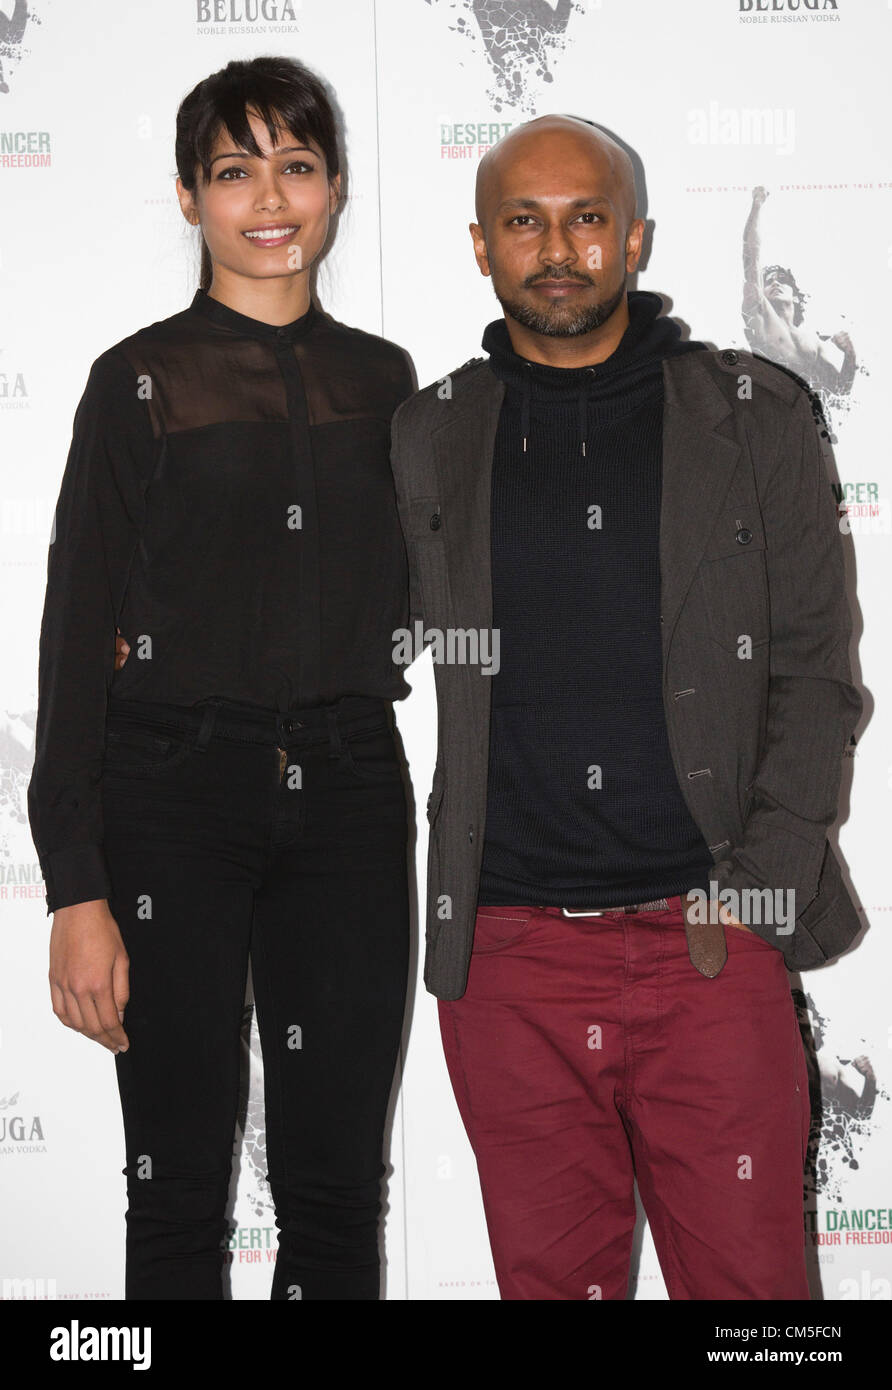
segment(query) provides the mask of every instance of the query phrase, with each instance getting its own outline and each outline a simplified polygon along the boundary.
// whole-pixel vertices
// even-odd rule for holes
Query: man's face
[[[534,332],[549,336],[572,336],[588,333],[608,320],[623,299],[627,275],[637,267],[644,222],[627,222],[629,215],[619,180],[613,175],[607,157],[578,137],[550,134],[525,142],[518,155],[499,164],[494,172],[483,225],[472,224],[475,254],[482,273],[491,275],[494,292],[508,315]]]
[[[794,294],[793,287],[784,276],[782,270],[772,269],[765,272],[763,279],[763,286],[764,292],[774,305],[786,304],[792,306],[794,302]]]

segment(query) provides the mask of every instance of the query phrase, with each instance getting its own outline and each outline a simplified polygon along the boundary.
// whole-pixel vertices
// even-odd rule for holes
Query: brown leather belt
[[[613,913],[635,913],[652,910],[668,910],[668,901],[665,897],[650,902],[598,909],[587,909],[581,910],[561,908],[562,915],[569,918],[578,917],[595,917]]]
[[[695,968],[706,978],[714,978],[722,969],[727,959],[727,947],[723,923],[709,920],[705,923],[691,923],[687,911],[686,895],[682,894],[681,899],[689,957]],[[561,914],[568,918],[585,917],[598,917],[612,913],[634,913],[656,910],[668,910],[668,901],[664,898],[655,901],[609,908],[580,910],[561,908]]]

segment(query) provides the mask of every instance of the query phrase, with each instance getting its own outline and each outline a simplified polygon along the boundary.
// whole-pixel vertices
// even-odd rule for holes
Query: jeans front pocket
[[[778,949],[753,930],[744,926],[736,926],[729,924],[725,924],[725,934],[726,942],[733,943],[735,939],[742,940],[761,949],[777,954]]]
[[[532,907],[518,906],[482,906],[477,908],[472,954],[486,954],[495,952],[515,943],[524,935],[536,910]]]
[[[107,726],[102,776],[150,777],[159,775],[185,761],[194,748],[194,734],[146,723],[109,722]]]
[[[381,784],[398,784],[402,782],[402,772],[394,737],[389,725],[384,724],[371,730],[363,730],[350,734],[344,738],[341,751],[341,765],[357,778],[365,782]]]

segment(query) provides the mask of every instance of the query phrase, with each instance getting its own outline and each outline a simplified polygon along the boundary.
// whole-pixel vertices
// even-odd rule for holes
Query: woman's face
[[[232,137],[223,131],[213,146],[209,183],[199,178],[194,198],[177,178],[177,193],[185,216],[193,225],[199,221],[215,267],[222,266],[232,273],[253,278],[269,278],[293,274],[308,269],[323,248],[331,216],[336,209],[340,182],[339,176],[329,185],[325,159],[315,142],[305,143],[283,128],[277,127],[278,146],[272,146],[264,121],[249,110],[249,124],[263,156],[259,158],[238,149]]]

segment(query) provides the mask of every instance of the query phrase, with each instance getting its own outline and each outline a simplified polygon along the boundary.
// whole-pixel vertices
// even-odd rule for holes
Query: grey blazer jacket
[[[660,541],[663,698],[672,757],[682,792],[712,854],[717,888],[794,890],[795,926],[782,936],[772,924],[750,922],[751,928],[781,951],[790,970],[820,965],[847,947],[862,925],[826,835],[836,817],[843,755],[862,708],[861,696],[852,684],[848,651],[852,623],[844,587],[843,552],[836,511],[807,394],[786,373],[750,353],[706,349],[664,359],[663,484]],[[410,568],[412,632],[422,623],[427,644],[437,632],[453,660],[435,660],[439,748],[427,813],[430,824],[424,980],[430,993],[454,1000],[465,991],[473,936],[486,810],[491,678],[482,664],[455,658],[462,650],[473,658],[473,634],[492,627],[490,508],[492,454],[504,385],[480,358],[402,403],[392,421],[392,466]],[[741,660],[740,636],[751,638],[751,655]]]

